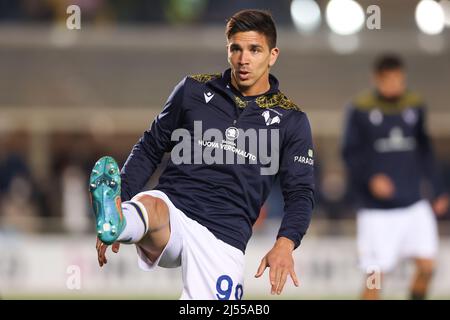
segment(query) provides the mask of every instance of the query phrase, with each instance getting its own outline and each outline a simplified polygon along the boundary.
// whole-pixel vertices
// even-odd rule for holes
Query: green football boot
[[[121,184],[120,171],[117,163],[112,157],[104,156],[96,162],[90,176],[90,183],[89,187],[93,209],[95,214],[97,235],[102,242],[109,245],[115,242],[125,227],[126,222],[123,216],[121,205]]]

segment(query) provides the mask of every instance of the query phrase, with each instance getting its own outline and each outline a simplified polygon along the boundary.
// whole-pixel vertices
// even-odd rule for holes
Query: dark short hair
[[[227,20],[226,31],[227,40],[231,38],[230,37],[239,32],[255,31],[265,35],[270,49],[276,47],[277,35],[275,23],[271,15],[268,11],[260,10],[248,9],[250,10],[243,10],[236,13],[230,18]]]
[[[373,71],[376,73],[380,73],[386,71],[396,70],[400,70],[404,69],[404,63],[401,57],[395,54],[384,54],[377,57],[374,63],[373,67]]]

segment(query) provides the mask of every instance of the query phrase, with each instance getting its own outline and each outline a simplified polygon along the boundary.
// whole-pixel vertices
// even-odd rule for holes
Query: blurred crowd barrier
[[[181,269],[166,269],[158,268],[151,272],[144,272],[138,268],[135,246],[122,245],[118,254],[107,251],[108,263],[102,268],[98,268],[94,236],[74,237],[47,236],[43,237],[22,236],[14,236],[2,234],[0,238],[0,294],[5,298],[39,298],[66,299],[83,298],[178,299],[181,292]],[[278,297],[271,296],[267,271],[261,279],[254,278],[260,260],[273,244],[273,235],[258,234],[251,241],[247,250],[244,289],[246,299],[271,299],[275,298],[294,299],[357,299],[365,281],[357,263],[355,239],[350,237],[312,236],[305,238],[300,250],[295,252],[296,272],[302,284],[297,289],[288,278],[283,295]],[[448,284],[450,280],[450,238],[441,239],[437,268],[429,298],[438,299],[448,299],[450,295]],[[412,272],[412,265],[402,262],[394,273],[387,275],[382,286],[384,296],[393,299],[406,299]]]

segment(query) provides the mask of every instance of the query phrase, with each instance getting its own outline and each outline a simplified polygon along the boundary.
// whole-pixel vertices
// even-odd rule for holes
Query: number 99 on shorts
[[[217,299],[222,300],[229,300],[233,297],[236,300],[241,300],[243,295],[243,288],[242,284],[237,283],[235,287],[233,281],[230,276],[226,275],[222,275],[217,279],[216,286],[216,291],[217,291],[216,295]]]

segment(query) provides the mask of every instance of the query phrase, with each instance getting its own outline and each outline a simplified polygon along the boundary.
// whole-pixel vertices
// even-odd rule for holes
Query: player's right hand
[[[277,294],[280,295],[283,290],[285,284],[288,276],[292,278],[295,286],[299,287],[299,282],[296,275],[294,265],[294,260],[292,254],[294,248],[294,244],[291,240],[284,237],[279,237],[274,246],[262,259],[255,277],[258,278],[262,276],[266,268],[269,267],[269,276],[271,287],[271,295]]]
[[[96,248],[97,250],[99,266],[101,267],[105,264],[107,263],[106,255],[106,251],[108,247],[109,246],[105,244],[97,238]],[[116,253],[118,252],[120,247],[120,243],[118,242],[116,242],[112,244],[112,251]]]
[[[435,199],[432,204],[433,210],[438,217],[445,215],[449,208],[450,201],[449,196],[448,194],[443,194]]]
[[[391,178],[388,176],[384,174],[376,174],[370,178],[369,183],[369,188],[374,197],[378,199],[385,200],[391,199],[394,195],[395,191],[395,187],[393,182]]]

